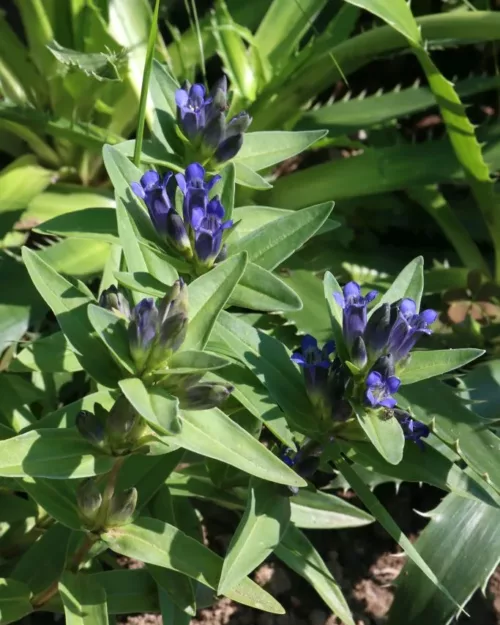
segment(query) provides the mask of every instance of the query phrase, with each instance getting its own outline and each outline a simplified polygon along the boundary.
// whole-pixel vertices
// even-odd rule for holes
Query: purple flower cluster
[[[200,84],[190,85],[187,81],[182,88],[176,91],[177,119],[184,134],[196,148],[200,148],[204,155],[212,156],[216,162],[221,163],[232,159],[242,147],[243,141],[243,135],[252,121],[249,115],[243,111],[228,122],[226,120],[227,98],[227,81],[224,75],[214,86],[208,95],[204,86]]]
[[[350,361],[356,368],[357,374],[349,373],[345,365],[337,358],[331,358],[335,348],[334,343],[327,343],[321,350],[313,337],[307,336],[303,339],[301,352],[292,354],[291,360],[303,368],[307,391],[314,405],[335,418],[341,414],[348,415],[346,390],[359,386],[359,375],[363,381],[362,391],[365,404],[370,409],[393,411],[398,406],[394,394],[398,391],[401,381],[396,374],[398,367],[403,367],[408,361],[411,351],[421,336],[431,334],[430,325],[437,319],[437,312],[429,309],[418,313],[415,301],[405,298],[391,305],[382,303],[368,318],[368,306],[378,295],[377,291],[371,291],[362,296],[360,285],[355,282],[350,282],[344,286],[342,293],[334,293],[335,300],[343,312],[343,335]],[[407,439],[418,443],[430,433],[425,425],[415,420],[407,412],[397,409],[398,417]]]
[[[162,179],[156,171],[147,171],[141,178],[139,183],[133,182],[131,187],[135,194],[145,202],[151,219],[157,231],[179,252],[187,258],[195,257],[199,264],[206,267],[211,267],[223,250],[224,232],[233,226],[232,220],[224,221],[225,211],[217,195],[210,199],[209,194],[215,184],[220,180],[220,176],[214,176],[209,182],[205,182],[205,170],[201,164],[193,163],[186,168],[185,174],[175,174],[175,180],[183,195],[183,216],[181,217],[175,209],[173,200],[174,188],[169,183],[174,181],[172,172],[168,172]]]

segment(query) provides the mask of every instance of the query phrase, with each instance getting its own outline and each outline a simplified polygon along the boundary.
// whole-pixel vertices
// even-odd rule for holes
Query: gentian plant
[[[424,291],[423,258],[417,257],[377,291],[351,280],[342,289],[333,274],[324,270],[324,293],[316,274],[309,271],[305,286],[293,281],[293,264],[305,244],[337,229],[331,200],[298,210],[248,202],[249,189],[269,189],[269,167],[300,152],[326,133],[320,131],[246,132],[252,119],[244,112],[226,119],[229,97],[225,77],[208,91],[203,84],[179,84],[167,67],[153,60],[154,36],[150,40],[136,142],[104,146],[102,158],[115,195],[115,207],[83,221],[78,211],[66,216],[66,234],[111,245],[99,286],[62,276],[51,258],[25,247],[22,255],[32,282],[53,314],[45,320],[55,332],[30,342],[11,357],[13,370],[22,372],[33,398],[0,427],[0,478],[5,505],[20,515],[25,532],[16,549],[1,552],[0,623],[15,622],[35,611],[64,612],[68,623],[107,624],[109,615],[143,611],[162,613],[165,623],[188,623],[198,610],[222,596],[261,611],[282,615],[285,608],[250,576],[271,555],[308,581],[343,624],[354,625],[354,618],[335,578],[303,530],[362,526],[378,520],[398,543],[421,576],[455,609],[457,601],[371,491],[371,477],[428,482],[469,503],[498,510],[500,480],[490,456],[498,440],[468,408],[443,376],[482,355],[481,349],[430,349],[438,312],[422,306]],[[203,543],[197,499],[208,500],[238,516],[235,532],[222,556]],[[74,379],[85,383],[81,391],[47,409],[44,396]],[[355,491],[367,511],[327,491],[340,475]],[[150,137],[142,142],[149,72],[154,110]],[[121,570],[119,556],[140,560],[146,568]],[[280,332],[283,319],[299,332]],[[300,286],[317,297],[311,298],[299,296]]]

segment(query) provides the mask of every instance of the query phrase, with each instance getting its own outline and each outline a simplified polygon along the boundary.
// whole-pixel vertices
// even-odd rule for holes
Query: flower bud
[[[382,305],[374,311],[372,315],[368,321],[364,335],[365,343],[371,358],[377,358],[387,345],[390,332],[397,315],[397,310],[386,303]]]
[[[173,210],[171,210],[167,216],[166,229],[168,239],[171,245],[180,252],[188,257],[192,257],[192,250],[190,241],[185,228],[184,222],[180,215]]]
[[[115,493],[110,503],[106,525],[108,527],[119,526],[130,522],[132,515],[134,514],[137,503],[138,493],[135,488],[131,488],[119,493]]]
[[[85,410],[81,410],[76,417],[75,424],[77,429],[82,437],[97,447],[102,448],[105,442],[105,432],[104,425],[98,417],[89,411]]]
[[[146,364],[155,340],[157,332],[158,320],[158,312],[153,298],[145,298],[138,303],[132,311],[131,320],[129,327],[129,338],[130,352],[137,367],[141,372]]]
[[[78,487],[76,495],[78,509],[84,523],[88,526],[92,527],[98,516],[102,502],[102,496],[92,477],[83,481]]]
[[[225,119],[225,115],[222,111],[221,113],[215,114],[206,126],[203,131],[202,137],[203,145],[209,154],[213,152],[219,145],[224,136],[226,124]]]
[[[364,340],[361,336],[357,336],[354,342],[351,349],[351,361],[361,370],[366,364],[368,360],[367,353]]]
[[[181,392],[179,398],[181,408],[189,410],[204,410],[220,406],[230,395],[234,388],[232,385],[212,382],[204,382],[190,387]]]
[[[117,314],[121,315],[127,319],[130,317],[130,307],[128,301],[120,290],[116,286],[112,285],[101,293],[99,300],[99,306],[100,306]]]
[[[111,449],[115,454],[120,455],[132,451],[137,443],[144,433],[147,428],[146,424],[142,418],[135,410],[123,395],[118,398],[110,412],[106,424],[106,428]]]

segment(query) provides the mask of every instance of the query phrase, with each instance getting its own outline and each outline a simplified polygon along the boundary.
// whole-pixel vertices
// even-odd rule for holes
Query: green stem
[[[487,276],[491,275],[487,264],[475,242],[466,228],[460,221],[453,210],[439,191],[437,185],[429,185],[425,186],[412,188],[407,191],[408,196],[424,208],[438,224],[447,238],[450,242],[465,267],[469,269],[477,269]]]
[[[149,37],[144,69],[143,79],[141,89],[139,108],[139,114],[133,160],[134,164],[138,167],[140,163],[140,159],[144,134],[146,112],[149,84],[157,35],[158,16],[159,10],[160,0],[156,0]]]

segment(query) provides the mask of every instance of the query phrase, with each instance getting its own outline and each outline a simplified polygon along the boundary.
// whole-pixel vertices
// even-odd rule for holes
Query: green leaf
[[[222,566],[222,559],[199,542],[191,538],[173,526],[158,520],[147,518],[141,518],[136,523],[104,532],[102,539],[115,552],[159,566],[178,571],[214,589],[217,588]],[[243,604],[273,613],[283,613],[282,607],[271,596],[246,577],[239,585],[227,595],[232,599]]]
[[[423,257],[419,256],[410,262],[397,276],[391,286],[372,309],[369,314],[369,316],[384,303],[392,304],[401,299],[406,298],[412,298],[415,302],[419,311],[424,284],[423,269]]]
[[[4,625],[17,622],[25,616],[31,613],[33,610],[30,600],[30,590],[26,585],[18,581],[11,579],[0,578],[0,622]]]
[[[62,236],[85,239],[94,239],[110,243],[115,243],[119,242],[116,216],[116,210],[112,208],[97,208],[87,208],[59,215],[45,221],[41,225],[36,228],[36,231],[46,233],[56,234]]]
[[[266,448],[249,433],[218,409],[214,408],[209,410],[197,411],[181,411],[180,416],[182,427],[181,432],[172,437],[172,441],[191,451],[226,463],[250,474],[260,478],[282,484],[298,486],[305,486],[305,481]]]
[[[179,88],[179,84],[176,79],[172,76],[167,67],[156,60],[153,60],[152,70],[150,80],[149,90],[153,105],[152,118],[152,136],[170,151],[179,152],[178,147],[181,142],[175,131],[176,121],[176,111],[175,92]]]
[[[72,486],[69,482],[54,481],[49,479],[35,478],[37,479],[26,477],[19,481],[23,488],[29,495],[39,505],[52,517],[66,527],[76,530],[81,530],[82,525],[78,511],[75,492]]]
[[[79,68],[86,76],[91,76],[99,81],[120,81],[120,76],[117,66],[119,62],[119,57],[113,53],[86,53],[64,47],[54,40],[45,45],[59,62],[72,68]]]
[[[235,168],[236,182],[243,186],[253,189],[258,189],[262,190],[271,189],[272,185],[268,183],[265,179],[248,166],[241,162],[235,161],[234,164]]]
[[[500,551],[498,528],[500,520],[500,511],[479,501],[466,501],[454,495],[448,495],[435,510],[429,513],[430,521],[419,536],[415,546],[420,554],[429,564],[443,584],[460,605],[464,605],[478,587],[484,586],[497,565]],[[444,595],[438,591],[412,563],[408,562],[401,573],[396,592],[394,602],[389,613],[389,625],[398,625],[403,622],[407,625],[416,625],[422,623],[448,623],[457,612],[456,606]],[[408,603],[408,593],[412,594]]]
[[[64,607],[65,616],[67,625],[108,625],[108,615],[106,601],[106,595],[104,589],[96,583],[95,579],[84,573],[73,574],[65,571],[59,583],[59,592],[61,596]]]
[[[105,590],[109,614],[151,613],[159,611],[157,588],[156,584],[146,569],[138,569],[134,570],[114,570],[88,575],[92,580]]]
[[[299,575],[308,581],[332,611],[336,615],[347,625],[354,625],[354,621],[346,601],[339,586],[318,552],[302,532],[290,524],[281,544],[276,548],[275,552],[278,558]]]
[[[69,429],[46,429],[28,432],[4,441],[0,441],[0,476],[7,477],[45,477],[51,479],[79,478],[91,476],[109,471],[114,463],[113,458],[102,453],[81,437],[75,430]]]
[[[32,371],[41,371],[45,373],[68,372],[73,372],[80,371],[82,367],[75,354],[69,347],[67,340],[62,332],[57,332],[53,334],[39,338],[28,345],[18,353],[16,359],[12,361],[9,370],[13,372],[19,371],[23,372],[27,370]]]
[[[129,339],[127,329],[124,320],[114,313],[94,304],[90,304],[88,308],[88,313],[89,319],[94,329],[107,347],[114,358],[119,365],[128,372],[134,374],[135,368],[130,356]]]
[[[148,565],[148,570],[159,587],[160,593],[165,593],[169,599],[180,612],[191,617],[195,617],[196,613],[196,599],[192,580],[179,572],[153,565]]]
[[[339,497],[308,488],[301,489],[291,502],[291,521],[297,527],[311,529],[335,529],[359,527],[372,523],[374,519],[370,514]]]
[[[260,24],[255,36],[255,44],[259,49],[260,53],[267,56],[273,65],[285,64],[289,57],[295,50],[302,37],[309,29],[311,24],[326,4],[328,0],[301,0],[300,4],[286,0],[273,0]]]
[[[218,594],[225,594],[262,563],[273,551],[283,537],[290,519],[290,498],[285,495],[280,495],[278,488],[273,484],[253,479],[250,484],[245,512],[230,542],[222,569],[218,587]]]
[[[169,478],[167,483],[172,495],[182,497],[192,497],[209,500],[214,502],[218,505],[231,508],[244,508],[240,499],[226,489],[215,487],[207,473],[203,476],[186,475],[180,472],[173,472]]]
[[[186,350],[175,353],[168,361],[168,375],[182,375],[196,372],[216,370],[228,365],[228,361],[217,355],[206,351],[190,350]]]
[[[294,449],[295,445],[293,440],[293,436],[288,426],[284,413],[275,403],[271,401],[265,387],[254,374],[245,367],[235,364],[231,364],[221,371],[219,375],[213,377],[220,382],[227,381],[234,385],[232,396],[240,402],[251,414],[264,423],[269,430],[286,446]]]
[[[403,452],[405,444],[404,434],[401,425],[395,417],[386,418],[381,410],[369,410],[360,405],[353,405],[358,422],[369,439],[383,458],[392,465],[396,465],[400,463],[403,456]]]
[[[337,467],[347,480],[363,503],[394,540],[398,543],[412,561],[433,584],[455,603],[455,601],[449,594],[445,587],[442,585],[437,577],[412,544],[400,529],[387,511],[377,498],[358,475],[355,468],[350,466],[343,458],[334,443],[330,448],[332,457]]]
[[[484,419],[470,411],[464,404],[463,400],[457,396],[449,386],[436,380],[426,380],[402,388],[399,394],[398,404],[403,408],[410,408],[417,419],[428,425],[436,436],[457,452],[462,459],[475,471],[482,476],[494,487],[496,491],[500,493],[500,472],[497,459],[500,452],[500,438],[488,429]]]
[[[23,248],[23,258],[29,273],[38,290],[56,316],[63,331],[74,350],[82,368],[104,386],[113,387],[120,372],[99,338],[94,335],[92,327],[87,316],[87,305],[91,300],[87,294],[78,289],[52,269],[49,265],[33,252],[27,248]]]
[[[230,301],[231,305],[238,306],[252,310],[267,311],[294,311],[302,309],[302,302],[292,289],[274,274],[263,268],[253,263],[248,263],[243,274],[235,288],[231,296]]]
[[[71,532],[68,528],[56,523],[49,527],[20,557],[11,573],[12,578],[27,585],[32,593],[37,594],[48,588],[54,582],[58,580],[64,569],[66,558],[66,553]],[[41,561],[45,564],[40,566]]]
[[[281,407],[294,426],[298,425],[309,432],[311,427],[311,416],[313,409],[307,396],[303,379],[298,370],[290,360],[290,355],[280,341],[257,330],[234,316],[225,312],[220,315],[214,331],[213,343],[208,346],[213,351],[229,356],[249,369],[268,390],[275,403]]]
[[[116,399],[115,393],[107,391],[101,391],[87,395],[83,398],[69,404],[47,415],[35,423],[37,429],[44,428],[63,428],[74,427],[77,414],[82,410],[88,410],[93,411],[96,403],[101,404],[106,410],[110,410]]]
[[[148,391],[141,380],[137,378],[128,378],[119,382],[120,388],[131,404],[155,431],[165,435],[179,433],[181,426],[179,419],[179,404],[178,399],[168,394],[165,390],[158,388],[153,388]]]
[[[243,145],[234,160],[238,172],[238,166],[242,165],[254,171],[258,171],[264,169],[302,152],[327,134],[323,129],[316,131],[299,131],[295,132],[279,131],[245,133]]]
[[[339,440],[338,444],[347,458],[352,460],[360,466],[355,469],[361,475],[358,468],[365,468],[388,477],[394,478],[394,481],[425,482],[443,490],[449,491],[468,499],[478,499],[490,505],[498,506],[489,491],[487,484],[478,476],[470,475],[439,451],[433,447],[431,438],[430,444],[426,444],[425,449],[420,449],[415,443],[406,443],[402,461],[396,466],[385,461],[373,448],[369,443],[358,441],[351,441],[347,444]]]
[[[247,251],[249,260],[255,264],[270,270],[275,268],[290,256],[318,231],[321,226],[325,223],[333,208],[333,203],[325,203],[294,212],[258,229],[227,247],[230,255],[243,251]]]
[[[188,287],[189,303],[189,324],[186,338],[181,349],[202,349],[206,344],[219,314],[226,304],[245,269],[247,262],[246,254],[242,253],[219,264],[212,270],[193,281]]]
[[[234,163],[230,162],[220,171],[221,179],[216,185],[215,188],[216,193],[220,196],[221,202],[225,210],[225,216],[228,220],[232,218],[235,199],[235,192],[236,172]]]
[[[170,285],[168,285],[156,279],[148,273],[144,272],[126,273],[128,272],[115,272],[114,276],[117,279],[118,283],[130,289],[153,297],[160,298],[164,297]]]
[[[185,610],[181,610],[176,604],[173,599],[174,593],[168,594],[164,587],[159,587],[158,592],[160,605],[160,609],[162,617],[162,622],[168,623],[172,625],[190,625],[192,614],[191,614]]]
[[[385,21],[411,41],[417,44],[421,44],[421,35],[410,8],[405,0],[398,0],[388,3],[383,0],[345,0],[349,3],[367,10],[376,15]]]
[[[413,351],[411,355],[411,359],[409,363],[398,375],[402,384],[411,384],[425,379],[434,377],[464,366],[484,354],[484,350],[468,348],[456,349],[420,351]]]

